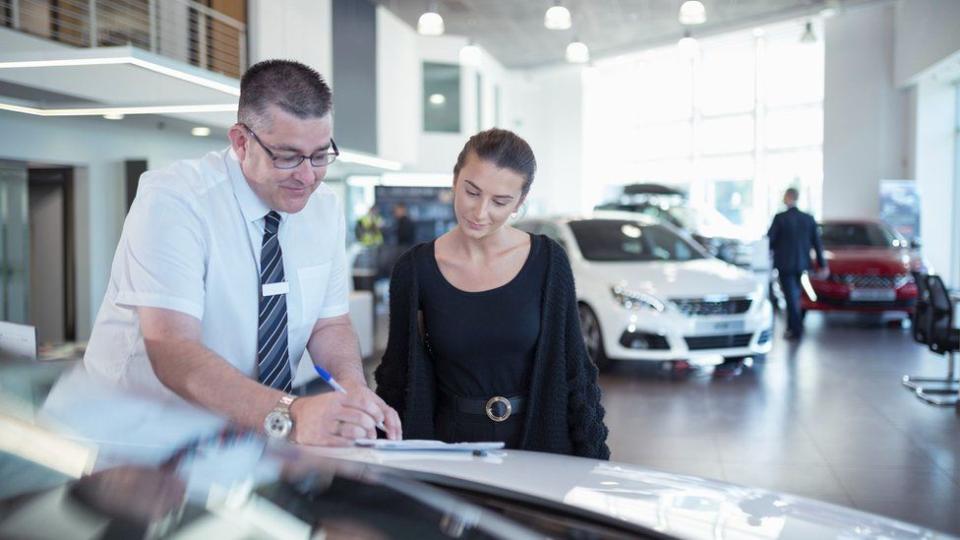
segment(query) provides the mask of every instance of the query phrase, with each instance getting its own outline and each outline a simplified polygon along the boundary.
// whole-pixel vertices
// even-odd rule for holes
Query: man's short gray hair
[[[319,73],[306,65],[294,61],[284,60],[266,60],[251,66],[242,77],[238,111],[238,121],[252,128],[263,128],[268,107],[275,106],[300,119],[320,118],[328,114],[332,108],[332,92]]]

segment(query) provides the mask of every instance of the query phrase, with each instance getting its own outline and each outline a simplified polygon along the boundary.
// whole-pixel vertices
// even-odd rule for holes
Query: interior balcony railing
[[[88,47],[130,45],[238,79],[246,68],[247,58],[245,0],[0,0],[0,25],[71,46]]]

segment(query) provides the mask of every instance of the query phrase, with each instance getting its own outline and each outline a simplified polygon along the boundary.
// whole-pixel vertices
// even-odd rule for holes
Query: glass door
[[[26,168],[0,163],[0,320],[30,324],[29,296],[30,286],[29,263],[30,258],[29,247],[28,190]]]

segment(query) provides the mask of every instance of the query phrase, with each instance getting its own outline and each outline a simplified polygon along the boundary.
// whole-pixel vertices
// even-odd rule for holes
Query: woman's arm
[[[603,420],[605,412],[601,402],[601,392],[598,382],[598,370],[588,357],[581,330],[578,314],[574,280],[569,263],[564,252],[560,251],[557,261],[557,293],[564,296],[563,304],[564,308],[563,318],[568,392],[568,422],[574,455],[599,459],[609,459],[610,451],[606,444],[608,430]]]
[[[408,381],[407,382],[411,322],[410,317],[411,310],[410,299],[414,268],[412,252],[408,252],[397,260],[392,273],[389,290],[390,303],[389,318],[389,330],[387,346],[381,361],[375,372],[376,392],[385,402],[396,410],[402,420],[404,416],[404,399]]]

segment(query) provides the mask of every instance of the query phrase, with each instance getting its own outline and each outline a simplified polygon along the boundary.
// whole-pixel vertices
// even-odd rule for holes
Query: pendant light
[[[568,9],[560,4],[560,0],[556,0],[554,5],[547,10],[544,17],[544,25],[547,29],[554,30],[565,30],[571,28],[571,15]]]
[[[417,30],[419,34],[427,36],[441,36],[445,31],[443,18],[439,15],[436,1],[430,3],[427,11],[422,14],[419,18],[417,26]]]

